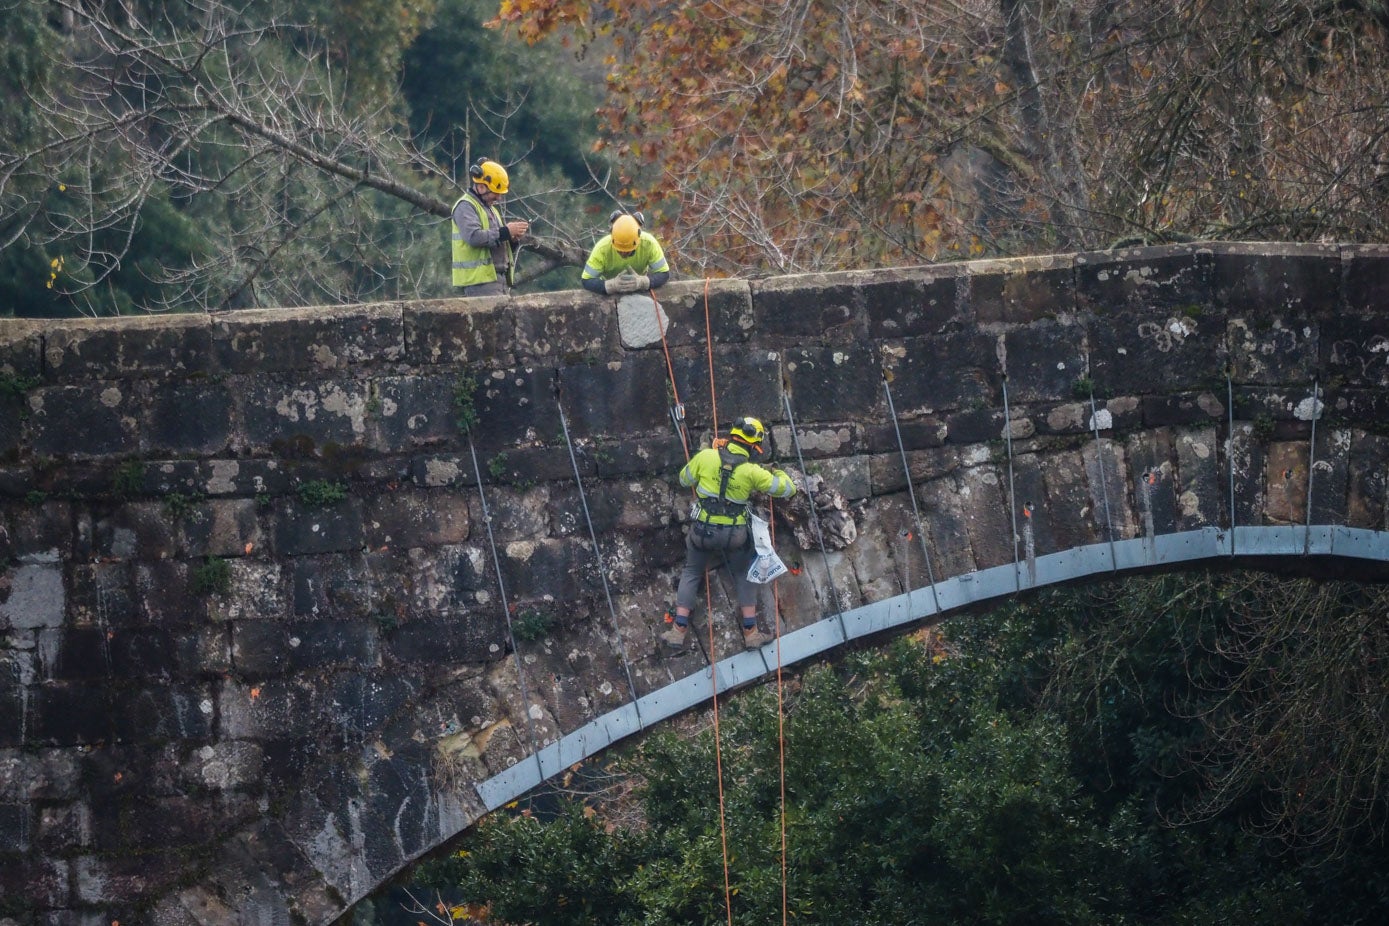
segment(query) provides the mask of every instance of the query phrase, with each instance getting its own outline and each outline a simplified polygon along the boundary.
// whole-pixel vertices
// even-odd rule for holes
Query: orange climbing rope
[[[723,784],[717,679],[717,672],[711,672],[714,735],[715,739],[716,777],[717,786],[726,914],[729,926],[733,925],[732,912],[732,895],[726,823],[726,800]],[[669,348],[661,318],[661,308],[652,292],[651,297],[656,317],[657,329],[660,333],[675,405],[672,418],[678,425],[684,417]],[[711,666],[716,662],[712,620],[706,620],[710,636],[708,653]],[[678,427],[687,463],[691,456],[685,428]],[[706,613],[712,613],[712,596],[707,573],[705,579],[706,603]],[[697,494],[692,486],[691,491],[693,497],[697,498]],[[713,382],[711,360],[711,396]],[[706,319],[707,315],[707,284],[706,280]]]
[[[772,584],[776,652],[779,758],[782,915],[783,926],[788,922],[788,896],[786,800],[785,722],[783,672],[781,646],[782,626],[777,585],[775,580]],[[728,925],[733,925],[731,880],[726,817],[726,797],[723,784],[720,719],[717,672],[711,672],[711,697],[715,746],[716,771],[726,913]],[[704,291],[704,307],[711,408],[714,435],[719,433],[717,397],[709,300],[710,280],[706,276]],[[661,310],[653,292],[652,299],[658,328],[660,332],[675,405],[672,417],[678,424],[683,421],[684,415],[664,326],[661,322]],[[712,620],[708,620],[708,656],[711,667],[716,663],[716,642]],[[706,613],[711,614],[713,609],[711,584],[707,572],[705,577]],[[678,427],[687,462],[691,456],[686,428]],[[774,515],[773,503],[769,502],[769,515]],[[771,528],[774,543],[775,531],[774,524]],[[741,626],[741,612],[739,608],[739,622]]]

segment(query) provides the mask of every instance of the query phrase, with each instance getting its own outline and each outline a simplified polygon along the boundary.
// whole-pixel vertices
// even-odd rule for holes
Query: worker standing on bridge
[[[609,216],[610,233],[599,240],[591,251],[581,275],[581,284],[585,290],[602,295],[648,292],[659,288],[669,280],[670,269],[662,247],[655,236],[643,230],[644,218],[641,212],[628,212],[618,209]]]
[[[508,172],[497,162],[483,158],[469,168],[471,187],[455,204],[452,211],[452,284],[465,296],[505,295],[514,284],[516,246],[529,230],[529,223],[522,220],[503,221],[498,204],[509,191]]]
[[[750,649],[765,645],[773,637],[756,629],[756,587],[746,575],[756,555],[750,532],[748,505],[753,492],[762,492],[776,499],[793,497],[797,486],[782,469],[768,469],[757,462],[766,458],[764,443],[768,436],[762,421],[751,417],[737,418],[729,431],[728,441],[697,452],[678,474],[681,485],[695,488],[697,510],[686,537],[686,557],[678,588],[673,626],[660,635],[662,642],[675,650],[686,646],[689,620],[699,586],[708,569],[725,561],[733,572],[741,614],[744,646]]]

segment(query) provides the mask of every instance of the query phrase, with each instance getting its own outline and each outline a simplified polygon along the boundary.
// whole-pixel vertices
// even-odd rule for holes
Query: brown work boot
[[[688,635],[688,626],[682,627],[676,624],[672,624],[669,629],[659,635],[659,639],[668,647],[674,649],[682,649],[686,646]]]
[[[743,640],[745,649],[757,649],[772,641],[774,637],[761,631],[755,627],[743,629]]]

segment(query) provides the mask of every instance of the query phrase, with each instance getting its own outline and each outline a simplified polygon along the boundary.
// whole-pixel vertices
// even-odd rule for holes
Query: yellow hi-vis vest
[[[497,275],[490,249],[472,246],[463,236],[456,223],[451,218],[452,284],[456,287],[472,286],[497,281]],[[466,201],[476,212],[482,229],[487,230],[491,228],[491,211],[472,194],[465,194],[455,204],[450,216],[460,203]],[[507,286],[514,286],[514,260],[509,259],[507,267]],[[511,253],[510,242],[506,242],[509,258]]]

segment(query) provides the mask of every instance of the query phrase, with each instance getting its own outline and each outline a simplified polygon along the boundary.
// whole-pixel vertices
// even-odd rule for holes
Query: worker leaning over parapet
[[[498,162],[482,158],[469,168],[471,187],[455,204],[452,211],[452,284],[461,288],[462,296],[505,295],[514,284],[516,245],[529,231],[529,223],[520,219],[503,222],[499,204],[509,190],[509,175]]]
[[[670,268],[661,245],[654,235],[643,230],[644,218],[641,212],[629,213],[619,208],[609,216],[610,233],[599,240],[591,251],[581,275],[581,286],[590,292],[609,295],[646,292],[657,289],[669,280]]]
[[[765,458],[766,429],[759,419],[742,416],[730,427],[727,441],[697,452],[679,472],[680,484],[695,488],[697,510],[686,537],[686,557],[677,592],[677,605],[672,627],[660,635],[662,642],[676,650],[685,647],[690,616],[701,581],[708,569],[726,562],[735,580],[745,648],[757,648],[773,639],[756,628],[757,587],[747,576],[756,554],[749,526],[749,500],[755,491],[777,498],[788,498],[796,494],[795,482],[780,468],[769,470],[756,461]]]

